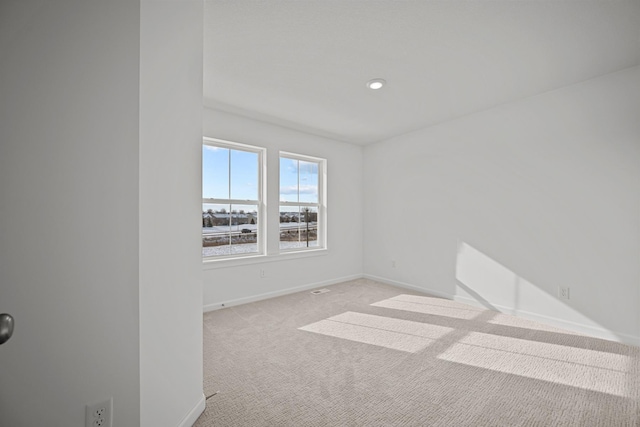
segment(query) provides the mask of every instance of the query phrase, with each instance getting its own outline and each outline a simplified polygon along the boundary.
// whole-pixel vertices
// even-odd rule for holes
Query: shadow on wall
[[[620,337],[614,332],[595,322],[570,306],[569,298],[561,299],[560,288],[557,295],[545,290],[526,280],[514,272],[465,242],[459,242],[456,261],[456,277],[457,281],[454,299],[459,301],[481,306],[493,310],[543,322],[551,323],[557,326],[589,334],[594,334],[603,338],[620,341]],[[566,296],[570,295],[567,287]]]

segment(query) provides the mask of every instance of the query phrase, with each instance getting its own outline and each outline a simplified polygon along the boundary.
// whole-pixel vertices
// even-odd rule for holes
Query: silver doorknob
[[[13,333],[14,327],[14,320],[12,316],[8,314],[4,313],[0,315],[0,345],[4,344],[4,343],[10,339]]]

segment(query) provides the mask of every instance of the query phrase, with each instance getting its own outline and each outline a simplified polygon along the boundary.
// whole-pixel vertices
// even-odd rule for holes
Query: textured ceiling
[[[640,63],[640,1],[596,0],[496,0],[452,1],[301,0],[295,1],[205,0],[204,98],[206,106],[239,114],[343,141],[361,144],[371,143],[477,111],[579,82]],[[364,83],[373,78],[385,78],[389,84],[375,92],[366,88]]]

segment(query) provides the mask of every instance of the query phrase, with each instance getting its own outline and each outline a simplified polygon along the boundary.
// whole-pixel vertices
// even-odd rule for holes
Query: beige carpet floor
[[[217,393],[207,400],[207,408],[194,426],[201,427],[224,426],[555,426],[640,426],[640,348],[573,333],[511,316],[362,279],[327,287],[331,292],[315,295],[307,291],[204,314],[204,389],[207,396]]]

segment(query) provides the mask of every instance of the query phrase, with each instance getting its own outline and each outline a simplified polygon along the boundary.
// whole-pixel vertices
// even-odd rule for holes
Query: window
[[[322,159],[288,153],[280,152],[280,201],[279,205],[280,241],[280,251],[290,251],[325,248],[326,207],[324,194],[326,170],[326,161]]]
[[[256,147],[209,138],[204,138],[203,142],[202,189],[203,193],[202,208],[202,253],[204,258],[256,255],[264,254],[264,229],[263,176],[264,149]]]

